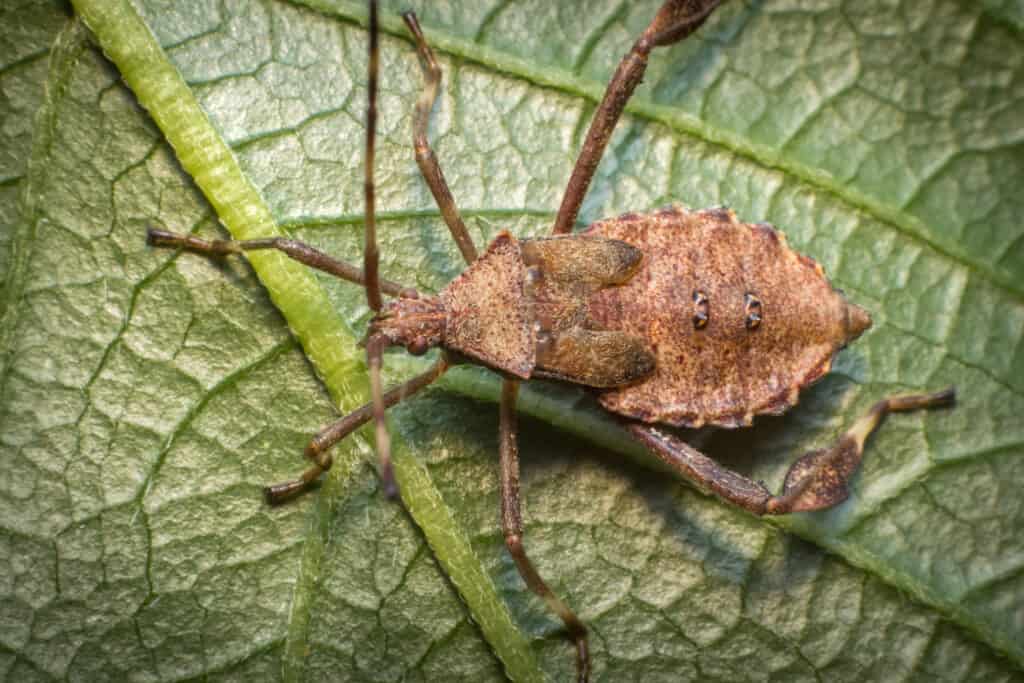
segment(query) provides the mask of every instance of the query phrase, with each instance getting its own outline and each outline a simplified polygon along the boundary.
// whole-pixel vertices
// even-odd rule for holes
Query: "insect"
[[[575,612],[549,589],[526,554],[520,503],[515,404],[520,381],[541,378],[591,387],[603,409],[622,418],[627,430],[666,464],[700,487],[757,515],[827,509],[848,497],[847,483],[860,462],[865,440],[887,413],[950,405],[954,390],[882,399],[830,447],[802,455],[789,470],[780,494],[727,469],[655,425],[740,427],[750,425],[756,415],[782,413],[797,403],[800,391],[827,373],[837,352],[870,328],[871,317],[830,285],[819,265],[789,248],[783,236],[769,225],[741,223],[729,209],[690,210],[679,206],[603,220],[572,234],[583,198],[625,104],[642,79],[650,51],[682,40],[701,26],[721,0],[667,0],[616,70],[597,110],[569,182],[550,237],[520,240],[503,232],[479,255],[427,139],[428,118],[439,91],[441,71],[413,13],[402,15],[420,54],[426,85],[414,109],[415,158],[468,268],[437,295],[428,295],[379,277],[375,227],[373,167],[375,144],[377,64],[377,8],[371,1],[366,158],[366,244],[363,268],[341,262],[300,242],[277,238],[242,241],[208,240],[151,229],[148,242],[217,256],[273,248],[305,264],[363,286],[374,314],[365,340],[373,400],[316,434],[304,452],[312,464],[298,478],[266,488],[268,501],[278,504],[301,492],[332,466],[330,448],[362,425],[374,419],[383,485],[389,496],[398,493],[390,461],[384,410],[429,385],[455,363],[476,363],[497,371],[503,378],[499,415],[501,522],[507,547],[524,581],[563,622],[576,648],[578,680],[589,679],[588,631]],[[414,355],[441,346],[441,356],[425,373],[384,392],[380,378],[383,349],[399,345]]]

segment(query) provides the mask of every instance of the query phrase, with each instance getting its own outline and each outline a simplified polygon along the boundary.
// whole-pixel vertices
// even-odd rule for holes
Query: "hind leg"
[[[671,45],[682,40],[698,28],[723,0],[666,0],[650,24],[620,63],[591,122],[585,141],[575,164],[558,212],[553,230],[553,234],[566,234],[572,231],[582,203],[590,183],[613,131],[633,92],[642,81],[650,53],[655,47]]]
[[[787,474],[781,495],[774,495],[758,483],[725,468],[682,441],[646,425],[632,423],[628,428],[636,438],[672,468],[704,489],[755,514],[783,514],[829,508],[845,500],[849,494],[847,484],[860,463],[865,441],[888,413],[951,406],[956,398],[952,387],[932,394],[896,396],[879,401],[830,447],[805,454],[793,464]]]

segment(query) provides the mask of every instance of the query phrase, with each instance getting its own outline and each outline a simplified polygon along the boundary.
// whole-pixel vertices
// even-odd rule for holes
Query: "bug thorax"
[[[421,355],[430,349],[443,343],[446,317],[445,310],[439,298],[413,298],[399,297],[387,303],[383,309],[371,322],[369,328],[369,335],[380,335],[386,338],[389,345],[404,346],[408,352],[414,355]]]

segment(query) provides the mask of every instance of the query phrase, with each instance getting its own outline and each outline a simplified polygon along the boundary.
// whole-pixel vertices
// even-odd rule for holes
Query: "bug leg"
[[[426,41],[414,13],[408,10],[402,16],[414,39],[420,59],[425,80],[425,86],[415,106],[414,115],[414,144],[416,161],[428,185],[458,247],[467,263],[473,263],[477,258],[477,250],[462,219],[445,179],[443,172],[431,147],[427,136],[430,112],[438,96],[442,73],[433,53]]]
[[[277,504],[289,499],[302,491],[333,465],[332,458],[327,451],[354,431],[375,417],[375,404],[371,402],[360,407],[318,432],[306,447],[304,454],[313,464],[297,479],[266,487],[264,490],[267,501],[272,504]],[[392,388],[383,394],[383,407],[388,408],[411,396],[435,381],[449,368],[448,358],[442,355],[428,370],[400,385]]]
[[[193,235],[186,235],[150,228],[147,232],[147,242],[152,246],[178,248],[217,257],[249,251],[273,249],[281,252],[299,262],[347,281],[362,285],[366,282],[362,270],[345,262],[335,259],[300,241],[280,237],[245,240],[204,239]],[[396,297],[419,298],[416,290],[382,278],[380,282],[383,293]]]
[[[605,148],[629,98],[642,80],[649,54],[655,47],[664,46],[680,41],[697,29],[723,0],[667,0],[659,10],[654,19],[621,62],[606,89],[605,94],[594,116],[565,192],[553,229],[553,234],[565,234],[572,231],[585,195]]]
[[[523,527],[520,507],[518,451],[516,437],[516,402],[519,381],[507,379],[503,381],[500,408],[499,442],[501,469],[501,520],[506,546],[521,576],[531,591],[543,599],[550,610],[559,616],[576,645],[578,681],[582,683],[589,679],[589,658],[587,629],[574,612],[554,594],[541,577],[526,554],[523,544]]]
[[[369,337],[366,343],[367,361],[371,388],[373,416],[375,424],[375,436],[376,448],[383,491],[388,498],[395,498],[398,494],[390,453],[390,436],[388,432],[385,415],[386,407],[383,398],[381,376],[382,354],[387,342],[385,337],[378,335],[374,335]]]
[[[646,425],[632,424],[627,427],[639,441],[649,448],[665,463],[706,490],[755,514],[783,514],[824,509],[842,502],[849,494],[847,483],[861,461],[865,441],[888,413],[934,408],[952,405],[955,399],[955,390],[951,387],[935,393],[889,397],[878,402],[830,447],[805,454],[793,464],[787,474],[781,495],[773,495],[760,484],[727,469],[675,437],[662,433]]]

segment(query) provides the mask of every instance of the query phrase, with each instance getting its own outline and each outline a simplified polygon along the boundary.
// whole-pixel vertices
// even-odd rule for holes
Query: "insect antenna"
[[[378,5],[376,0],[369,0],[368,99],[366,121],[365,177],[364,182],[365,216],[364,277],[368,307],[375,313],[380,313],[382,306],[379,273],[379,255],[376,240],[374,174],[376,121],[377,115],[376,103],[378,84],[379,57],[378,42]],[[376,436],[376,445],[380,467],[380,473],[385,494],[391,498],[398,494],[390,457],[390,441],[385,418],[385,409],[381,379],[382,354],[387,341],[382,336],[373,335],[366,342],[367,361],[370,378]]]
[[[382,304],[379,280],[379,253],[376,242],[374,170],[375,154],[375,140],[377,111],[376,107],[378,72],[378,31],[377,0],[369,0],[369,13],[368,100],[366,118],[366,136],[364,182],[365,210],[364,265],[365,289],[369,308],[376,313],[381,310]]]

